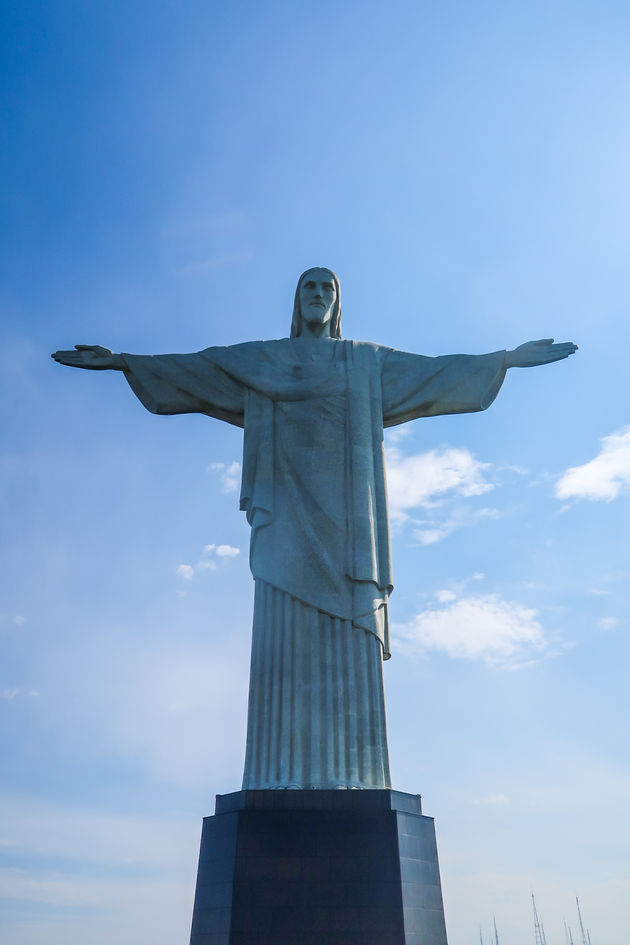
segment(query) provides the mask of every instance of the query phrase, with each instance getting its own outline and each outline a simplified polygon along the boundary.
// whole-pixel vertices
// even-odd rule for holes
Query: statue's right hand
[[[111,350],[99,345],[76,345],[74,350],[58,350],[50,356],[58,363],[74,367],[94,370],[121,369],[120,356],[114,354]]]

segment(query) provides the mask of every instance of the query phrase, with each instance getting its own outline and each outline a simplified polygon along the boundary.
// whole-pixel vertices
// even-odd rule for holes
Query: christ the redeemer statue
[[[509,368],[540,365],[566,358],[577,350],[573,343],[553,344],[550,338],[484,355],[420,356],[369,343],[341,340],[340,284],[336,275],[326,268],[313,268],[301,275],[296,291],[290,338],[208,348],[198,353],[145,356],[113,353],[102,346],[77,345],[75,350],[56,352],[52,357],[60,363],[93,370],[119,369],[146,408],[156,414],[200,413],[245,428],[241,502],[251,528],[250,565],[255,581],[255,595],[244,789],[390,788],[382,664],[389,657],[388,604],[392,583],[382,429],[420,417],[480,411],[492,404]]]

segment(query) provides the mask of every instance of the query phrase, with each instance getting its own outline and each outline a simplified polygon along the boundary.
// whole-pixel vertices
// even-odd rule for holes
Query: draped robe
[[[155,414],[202,413],[245,428],[240,504],[251,526],[250,565],[256,585],[244,788],[389,787],[389,778],[381,659],[389,659],[388,600],[392,585],[382,429],[414,418],[484,410],[495,398],[505,377],[504,350],[486,355],[419,356],[364,342],[298,338],[208,348],[198,353],[145,356],[123,354],[126,379],[145,407]]]

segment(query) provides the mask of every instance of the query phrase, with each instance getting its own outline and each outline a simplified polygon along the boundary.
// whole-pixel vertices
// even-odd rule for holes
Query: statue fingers
[[[570,343],[560,343],[552,346],[552,350],[555,351],[563,356],[568,356],[574,353],[577,349],[577,345]]]
[[[50,355],[52,358],[59,363],[72,364],[77,364],[82,363],[83,357],[73,350],[59,350]]]

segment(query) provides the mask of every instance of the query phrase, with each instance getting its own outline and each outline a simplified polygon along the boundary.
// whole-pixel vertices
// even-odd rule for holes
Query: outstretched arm
[[[577,351],[577,345],[570,343],[553,343],[554,339],[543,339],[525,343],[512,350],[507,350],[505,358],[505,367],[531,367],[554,362],[568,357]]]
[[[116,370],[123,371],[125,367],[124,362],[121,356],[104,347],[97,345],[76,345],[74,350],[58,350],[50,356],[58,363],[74,367],[92,370]]]
[[[60,350],[51,355],[60,364],[91,370],[116,370],[121,372],[138,398],[149,411],[156,414],[202,413],[242,427],[244,422],[245,391],[248,385],[222,368],[230,349],[208,348],[201,352],[186,354],[145,355],[117,354],[100,345],[77,345],[74,350]]]

